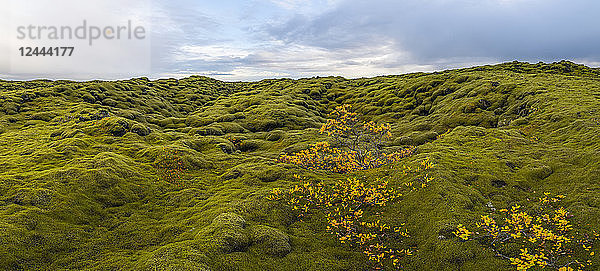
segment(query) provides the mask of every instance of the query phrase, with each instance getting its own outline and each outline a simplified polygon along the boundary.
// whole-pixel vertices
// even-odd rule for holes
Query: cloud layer
[[[426,71],[516,60],[537,62],[567,59],[594,65],[600,61],[600,18],[595,14],[600,8],[600,2],[579,0],[418,0],[316,1],[274,0],[268,2],[253,2],[254,9],[253,20],[244,20],[240,14],[236,34],[210,44],[189,44],[178,47],[176,61],[188,68],[183,73],[188,74],[195,71],[227,80],[252,80],[270,76],[299,77],[333,75],[356,77],[416,71]],[[261,6],[271,12],[258,11]]]
[[[600,60],[600,17],[595,14],[600,8],[600,2],[591,0],[318,0],[234,0],[212,1],[177,0],[173,1],[155,0],[152,9],[152,73],[149,77],[181,77],[198,74],[225,80],[256,80],[275,77],[303,77],[337,75],[348,77],[358,77],[421,71],[428,71],[515,60],[536,62],[567,59],[597,66]]]

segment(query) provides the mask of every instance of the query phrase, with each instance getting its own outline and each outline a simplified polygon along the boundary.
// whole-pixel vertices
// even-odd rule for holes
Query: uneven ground
[[[294,174],[329,183],[347,176],[325,172],[311,172],[294,166],[276,163],[280,154],[298,151],[326,138],[317,132],[330,110],[341,104],[350,104],[367,119],[391,124],[395,136],[388,148],[417,145],[416,153],[393,166],[349,174],[366,180],[386,176],[398,184],[404,181],[398,165],[414,163],[428,156],[436,164],[431,185],[377,211],[385,221],[404,221],[412,238],[407,240],[417,251],[403,262],[405,270],[513,270],[508,261],[502,260],[476,242],[460,242],[451,233],[459,223],[473,225],[480,215],[490,212],[490,202],[496,209],[531,200],[545,192],[566,194],[565,204],[581,229],[600,229],[600,70],[570,63],[538,64],[512,63],[433,73],[423,73],[350,80],[339,77],[269,80],[251,83],[227,83],[203,77],[150,81],[145,78],[111,82],[80,82],[60,81],[0,82],[0,269],[5,270],[327,270],[369,270],[370,266],[361,251],[340,243],[324,230],[326,221],[318,214],[299,221],[284,204],[264,199],[275,188],[297,184]],[[597,262],[590,270],[600,269]]]

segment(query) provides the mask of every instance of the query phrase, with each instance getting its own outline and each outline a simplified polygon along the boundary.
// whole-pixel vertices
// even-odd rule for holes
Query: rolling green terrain
[[[300,183],[294,175],[329,184],[351,176],[370,182],[385,177],[396,187],[413,180],[401,173],[402,165],[413,165],[427,157],[436,165],[429,174],[435,179],[427,187],[409,193],[385,207],[367,209],[365,217],[376,217],[390,224],[404,223],[411,237],[401,241],[415,250],[414,255],[402,258],[404,270],[516,270],[507,260],[497,257],[477,241],[462,242],[452,233],[460,223],[473,227],[480,216],[516,204],[525,205],[547,192],[566,195],[563,204],[572,215],[576,229],[600,231],[600,70],[568,62],[534,64],[515,62],[434,73],[420,73],[349,80],[339,77],[267,80],[256,82],[223,82],[204,77],[150,81],[145,78],[108,82],[37,81],[21,82],[0,80],[0,270],[370,270],[372,265],[360,249],[339,242],[336,237],[326,232],[326,220],[318,211],[300,220],[286,203],[265,199],[276,188],[288,188]],[[393,137],[386,148],[393,150],[416,145],[415,153],[395,164],[346,174],[307,170],[277,161],[281,154],[297,152],[328,138],[318,132],[330,111],[345,103],[367,120],[391,124]],[[600,270],[598,251],[589,270]]]

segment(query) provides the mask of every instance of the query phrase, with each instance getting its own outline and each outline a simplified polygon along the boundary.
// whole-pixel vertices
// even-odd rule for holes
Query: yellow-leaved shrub
[[[599,239],[600,235],[596,233],[586,234],[575,231],[570,219],[572,217],[564,207],[558,205],[564,197],[563,195],[551,196],[547,193],[539,199],[539,207],[530,211],[525,210],[521,205],[515,205],[508,209],[499,210],[499,215],[482,215],[480,221],[476,223],[477,230],[472,231],[460,223],[454,234],[463,241],[476,239],[488,247],[499,257],[506,259],[518,270],[528,270],[535,267],[553,269],[562,271],[573,270],[583,270],[593,262],[589,259],[577,258],[576,255],[593,256],[595,252],[591,251],[593,243]],[[510,245],[516,245],[520,247],[519,254],[511,255],[506,248]]]
[[[320,129],[320,133],[328,135],[332,142],[321,142],[316,144],[305,150],[290,155],[285,154],[280,157],[281,162],[298,165],[311,170],[327,170],[339,173],[343,173],[361,170],[381,167],[383,165],[395,162],[414,153],[414,147],[408,148],[388,154],[383,151],[384,143],[392,137],[390,124],[377,124],[371,121],[369,122],[359,120],[357,113],[350,112],[350,104],[337,107],[330,115],[330,117],[327,121]]]

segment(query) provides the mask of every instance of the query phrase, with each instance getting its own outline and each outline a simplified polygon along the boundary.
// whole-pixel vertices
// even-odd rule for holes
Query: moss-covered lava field
[[[356,178],[370,184],[384,178],[394,188],[415,181],[416,176],[404,172],[427,158],[436,165],[427,172],[432,179],[428,186],[408,192],[386,205],[365,208],[364,219],[403,226],[410,237],[390,240],[388,246],[410,248],[413,254],[402,257],[399,264],[405,270],[517,270],[510,260],[495,255],[484,239],[465,241],[455,235],[459,223],[473,230],[482,215],[496,214],[515,205],[530,206],[547,193],[564,196],[562,203],[576,232],[600,231],[600,70],[565,61],[551,64],[515,62],[448,71],[355,79],[332,77],[263,80],[258,82],[224,82],[204,77],[152,80],[142,78],[120,81],[0,81],[0,270],[373,270],[379,268],[358,246],[342,242],[327,230],[328,221],[324,213],[314,209],[300,218],[289,203],[268,199],[275,189],[289,189],[307,180],[329,186],[342,179]],[[329,138],[318,131],[330,114],[339,105],[348,105],[366,121],[391,124],[392,137],[384,146],[389,152],[415,146],[412,155],[381,167],[342,174],[280,162],[281,155],[295,153]],[[585,270],[600,270],[599,245],[589,250],[575,250],[572,258],[591,262]],[[507,255],[518,255],[519,245],[505,247]],[[394,270],[387,263],[382,270]]]

